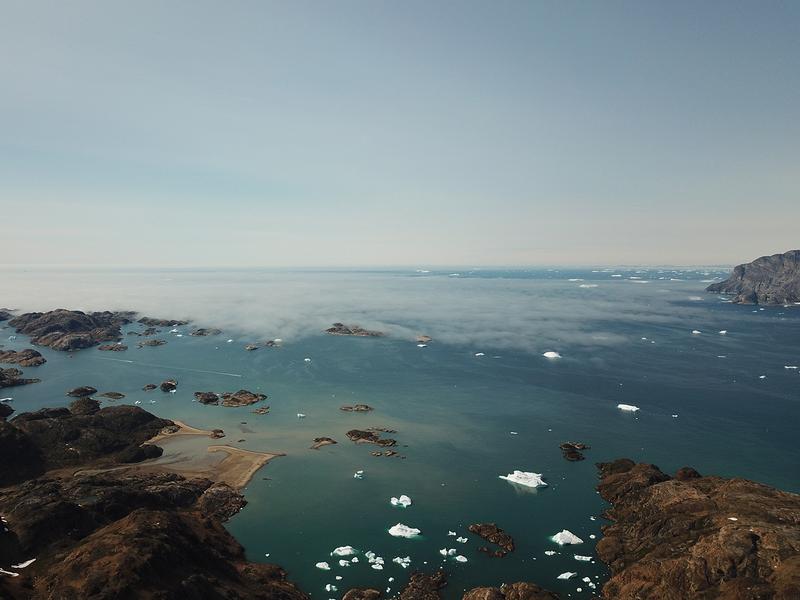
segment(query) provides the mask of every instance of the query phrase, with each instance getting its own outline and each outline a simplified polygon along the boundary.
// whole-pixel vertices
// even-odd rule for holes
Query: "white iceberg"
[[[474,356],[479,357],[485,356],[485,353],[481,352],[478,352],[474,354]]]
[[[468,538],[464,537],[457,537],[456,540],[457,542],[462,543],[462,544],[467,542],[468,540]]]
[[[545,550],[545,555],[550,556],[555,555],[556,553],[555,551],[551,550],[547,550],[546,552]]]
[[[322,570],[330,570],[330,566],[329,563],[325,562],[320,562],[316,563],[315,567]]]
[[[331,584],[326,584],[325,589],[325,590],[329,592],[333,591],[337,591],[338,589],[335,585]]]
[[[458,562],[465,563],[468,559],[464,556],[462,555],[458,555],[453,558]]]
[[[580,544],[584,541],[569,531],[565,529],[551,537],[551,540],[560,545],[571,544]]]
[[[578,555],[574,555],[574,560],[588,562],[592,560],[592,556],[588,556]]]
[[[306,416],[305,414],[301,413],[297,413],[297,418],[305,418]]]
[[[308,363],[312,362],[312,359],[308,357],[306,357],[305,359],[304,357],[304,362]]]
[[[412,538],[418,536],[421,532],[421,530],[399,523],[390,528],[388,531],[389,534],[395,537],[399,537]]]
[[[576,576],[577,574],[578,573],[570,572],[565,572],[557,576],[557,579],[564,580],[566,580]]]
[[[454,531],[448,531],[448,536],[457,536],[457,533]]]
[[[542,478],[542,474],[517,470],[514,471],[514,472],[508,475],[501,475],[498,477],[512,483],[532,488],[548,486],[547,484]]]
[[[727,335],[727,330],[720,330],[718,333],[721,335]]]
[[[338,562],[339,566],[344,567],[349,567],[351,562],[345,559],[340,559]]]
[[[349,546],[343,546],[335,548],[331,553],[332,556],[348,556],[356,554],[356,551],[353,547],[348,545]]]
[[[692,330],[691,334],[692,333],[694,335],[700,335],[702,332],[698,330]]]
[[[359,470],[354,473],[353,477],[357,479],[363,479],[364,470]]]
[[[559,352],[553,351],[545,351],[542,356],[549,359],[557,359],[561,358],[561,356]]]
[[[581,284],[577,287],[582,288],[594,288],[598,287],[598,284]]]
[[[443,556],[447,557],[448,556],[452,556],[456,555],[457,551],[456,549],[450,549],[444,548],[439,550],[439,553]]]
[[[640,410],[639,407],[633,405],[623,404],[619,404],[618,403],[617,408],[624,411],[632,412],[636,412]]]
[[[401,506],[404,508],[406,508],[412,504],[412,501],[410,497],[406,495],[402,495],[398,497],[392,497],[389,502],[394,506]]]
[[[411,558],[408,556],[404,557],[395,557],[391,560],[405,569],[409,567],[411,563]]]
[[[18,564],[12,565],[11,566],[12,568],[17,569],[23,569],[30,565],[38,559],[34,558],[29,560],[28,560]]]
[[[383,565],[379,563],[376,563],[371,565],[371,568],[377,570],[383,570]]]

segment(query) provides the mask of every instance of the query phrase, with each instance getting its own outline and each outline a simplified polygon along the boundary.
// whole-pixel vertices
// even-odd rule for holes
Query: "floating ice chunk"
[[[765,375],[761,375],[760,374],[759,379],[766,379],[767,376]]]
[[[457,536],[457,533],[454,531],[448,531],[448,536]]]
[[[559,352],[553,351],[547,351],[543,353],[543,357],[550,359],[557,359],[561,358],[561,356]]]
[[[598,284],[581,284],[577,287],[582,288],[594,288],[598,287]]]
[[[340,575],[335,576],[335,578],[338,582],[339,581],[343,579],[344,578]]]
[[[331,553],[331,556],[350,556],[356,554],[356,550],[352,546],[346,545],[348,546],[343,546],[335,548]]]
[[[139,400],[137,400],[133,403],[136,405],[140,405],[141,403],[141,401]]]
[[[477,352],[479,353],[475,353],[474,356],[479,357],[485,356],[485,353],[481,352]]]
[[[325,589],[327,592],[337,591],[338,589],[335,585],[331,584],[326,584]]]
[[[727,335],[727,330],[720,330],[718,333],[721,335]]]
[[[524,472],[516,469],[514,472],[508,475],[501,475],[498,477],[512,483],[528,487],[536,488],[537,487],[546,487],[547,483],[542,478],[542,474],[539,474],[531,472]]]
[[[785,365],[784,367],[785,369],[796,370],[798,369],[798,366],[790,365]]]
[[[319,562],[315,565],[317,569],[325,570],[330,570],[330,566],[328,562]]]
[[[227,343],[231,343],[235,340],[232,339],[229,339],[228,338]]]
[[[416,347],[423,348],[427,347],[427,344],[422,343],[418,343]]]
[[[339,566],[344,567],[349,567],[351,562],[345,559],[340,559],[338,562]]]
[[[23,569],[30,565],[38,559],[34,558],[29,560],[28,560],[18,564],[12,565],[11,566],[12,568],[17,569]]]
[[[596,539],[596,535],[594,534],[590,534],[589,537],[591,539]]]
[[[418,536],[421,532],[421,530],[399,523],[390,528],[388,531],[389,534],[395,537],[399,537],[412,538]]]
[[[353,556],[352,560],[351,558],[350,561],[350,562],[354,563],[358,563],[359,562],[359,558],[357,556]]]
[[[639,407],[633,405],[623,404],[619,404],[618,403],[617,408],[624,411],[632,412],[636,412],[640,410]]]
[[[510,435],[518,435],[518,432],[514,431],[509,431]]]
[[[9,402],[13,401],[13,397],[7,397],[0,399],[0,402]]]
[[[390,583],[394,581],[394,577],[389,577],[388,579],[388,583],[389,581]]]
[[[692,330],[692,335],[700,335],[702,332],[698,330]]]
[[[305,418],[306,416],[305,414],[301,413],[297,413],[297,418]]]
[[[574,555],[574,560],[588,562],[592,560],[592,556],[588,556],[578,555]]]
[[[353,477],[357,479],[363,479],[364,470],[359,470],[354,473]]]
[[[456,549],[450,549],[444,548],[439,550],[439,553],[443,556],[447,557],[448,556],[452,556],[456,555],[457,551]]]
[[[304,362],[308,363],[312,362],[312,359],[308,357],[306,357],[305,359],[304,357]]]
[[[383,565],[378,563],[376,563],[371,565],[371,568],[377,570],[383,570]]]
[[[674,418],[678,418],[679,415],[677,414],[672,414],[671,417]]]
[[[462,543],[462,544],[467,542],[468,540],[468,538],[464,537],[457,537],[456,540],[457,542]]]
[[[391,497],[390,503],[394,506],[401,506],[405,508],[411,505],[412,501],[410,497],[406,495],[402,495],[399,497]]]
[[[580,278],[572,278],[568,279],[569,282],[573,282],[584,281],[584,279]]]
[[[464,563],[468,561],[468,560],[465,556],[461,555],[458,555],[454,557],[454,561],[455,560],[458,562]]]
[[[612,274],[611,277],[614,278],[620,278],[623,276],[620,274]]]
[[[591,583],[591,579],[588,577],[584,577],[583,576],[582,581],[586,583]]]
[[[584,541],[569,531],[565,529],[551,537],[551,540],[560,545],[571,544],[580,544]]]
[[[18,577],[19,575],[18,573],[7,571],[1,568],[0,569],[0,575],[5,575],[13,577]]]
[[[547,550],[546,552],[545,550],[545,555],[550,556],[555,555],[556,553],[555,551],[551,550]]]
[[[577,573],[571,572],[565,572],[557,576],[557,579],[563,580],[567,580],[577,575]]]
[[[395,557],[391,560],[405,569],[409,567],[411,563],[411,558],[408,556],[404,557]],[[392,581],[392,579],[389,580]]]

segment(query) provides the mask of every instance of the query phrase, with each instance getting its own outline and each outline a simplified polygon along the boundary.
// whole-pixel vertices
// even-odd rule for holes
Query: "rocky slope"
[[[188,480],[174,473],[132,473],[121,469],[93,473],[75,468],[111,466],[149,457],[153,452],[141,451],[140,443],[170,423],[133,406],[100,409],[96,401],[81,397],[68,409],[48,409],[20,415],[8,423],[0,419],[0,456],[14,458],[0,462],[0,511],[0,568],[7,572],[0,577],[0,596],[4,599],[57,599],[72,600],[227,598],[269,600],[307,600],[307,596],[286,580],[286,573],[276,565],[248,563],[242,548],[221,524],[245,505],[243,497],[227,485],[202,479]]]
[[[26,378],[22,377],[23,373],[21,370],[14,368],[5,368],[7,369],[0,368],[0,388],[31,384],[32,383],[37,383],[41,380],[33,378]]]
[[[598,557],[610,566],[613,575],[603,588],[603,597],[609,600],[634,600],[676,598],[692,600],[787,600],[800,598],[800,495],[790,494],[751,481],[700,475],[692,468],[682,468],[673,478],[653,466],[623,459],[610,463],[598,463],[601,479],[598,489],[602,497],[613,505],[606,514],[613,523],[603,528],[604,536],[597,545]]]
[[[32,367],[39,366],[46,363],[46,359],[37,351],[32,349],[25,349],[20,351],[8,350],[6,351],[0,350],[0,363],[13,364],[17,364],[22,367]]]
[[[132,313],[104,312],[85,313],[81,311],[58,309],[44,313],[36,312],[23,314],[10,320],[9,325],[15,328],[17,332],[29,335],[34,344],[64,351],[72,351],[93,346],[103,342],[116,341],[121,338],[120,326],[132,320]]]
[[[800,250],[794,250],[781,254],[761,257],[749,263],[736,266],[727,280],[707,286],[707,292],[734,294],[733,303],[766,304],[784,304],[800,302]]]

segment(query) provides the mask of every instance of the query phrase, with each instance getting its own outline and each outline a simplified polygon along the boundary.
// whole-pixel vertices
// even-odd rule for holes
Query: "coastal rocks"
[[[14,317],[12,313],[5,309],[0,309],[0,322],[5,321],[6,321],[13,318]]]
[[[159,319],[147,317],[143,317],[138,319],[138,323],[149,326],[156,327],[171,327],[182,326],[188,324],[188,321],[177,320],[163,319]]]
[[[117,400],[125,398],[125,394],[119,392],[115,392],[111,391],[112,392],[105,392],[99,395],[102,397],[108,398],[112,400]]]
[[[8,404],[4,402],[0,402],[0,420],[4,420],[14,412],[14,409]]]
[[[221,429],[212,429],[209,437],[213,439],[220,439],[224,437],[225,437],[225,432]]]
[[[382,438],[378,432],[373,429],[367,430],[360,430],[354,429],[347,432],[346,435],[350,440],[358,444],[365,443],[375,444],[384,447],[389,447],[396,446],[397,442],[396,440],[388,438]]]
[[[686,468],[680,470],[681,477],[671,478],[654,466],[622,459],[609,463],[599,463],[600,479],[598,490],[601,496],[613,505],[606,513],[612,524],[603,528],[604,536],[597,545],[598,557],[611,568],[612,577],[603,587],[604,597],[625,600],[644,598],[727,599],[787,599],[800,597],[800,495],[790,494],[752,481],[699,475],[695,470]]]
[[[782,254],[763,256],[749,263],[736,266],[727,280],[707,286],[706,291],[715,293],[734,294],[733,303],[775,305],[800,302],[800,250],[793,250]]]
[[[258,415],[263,415],[269,413],[270,407],[268,406],[264,406],[256,408],[252,411],[251,412]]]
[[[313,439],[313,444],[309,449],[318,449],[323,446],[337,444],[336,440],[329,437],[318,437]]]
[[[161,391],[166,393],[169,392],[176,392],[178,384],[177,380],[173,379],[169,379],[162,382],[159,387]]]
[[[559,445],[564,458],[569,461],[580,461],[586,459],[581,451],[590,449],[590,446],[579,442],[565,442]]]
[[[79,398],[92,396],[92,395],[97,393],[98,390],[96,388],[89,386],[80,386],[68,391],[66,394],[67,396]]]
[[[356,404],[354,405],[345,405],[340,407],[340,411],[351,412],[368,412],[374,410],[371,406],[364,404]]]
[[[6,369],[0,369],[0,388],[1,388],[25,385],[40,382],[40,379],[32,378],[22,378],[23,373],[21,370],[14,368],[8,368]]]
[[[492,587],[487,587],[475,588],[465,593],[462,600],[558,600],[559,596],[535,584],[526,582],[519,582],[510,584],[502,584],[500,588]]]
[[[192,336],[198,336],[200,337],[207,336],[219,335],[223,332],[219,329],[213,328],[199,328],[194,330],[189,334]]]
[[[228,407],[238,407],[251,405],[261,401],[268,397],[264,394],[256,393],[242,389],[236,392],[228,392],[220,394],[212,392],[195,392],[194,396],[197,401],[203,404],[209,405],[218,405],[221,401],[223,406]],[[266,406],[262,413],[257,408],[254,412],[257,414],[266,414],[270,408]]]
[[[97,413],[100,409],[100,404],[98,401],[88,397],[81,397],[70,403],[69,410],[73,415],[91,415]]]
[[[430,343],[433,339],[433,338],[427,335],[421,335],[417,336],[416,341],[419,344],[426,344]]]
[[[120,343],[116,343],[114,344],[104,344],[99,346],[97,350],[103,351],[120,352],[128,350],[128,346]]]
[[[381,591],[370,588],[354,588],[349,590],[343,595],[342,600],[379,600],[381,597]]]
[[[155,384],[147,384],[141,389],[144,391],[151,391],[156,389],[159,387]]]
[[[447,578],[446,574],[443,570],[439,570],[432,574],[417,572],[411,574],[407,583],[402,589],[397,596],[398,600],[441,600],[440,590],[444,588],[447,584]]]
[[[345,325],[342,323],[334,323],[331,327],[325,330],[326,333],[333,335],[353,336],[362,337],[380,337],[385,336],[383,332],[365,329],[356,325]]]
[[[475,534],[487,541],[498,546],[500,549],[491,549],[485,546],[478,548],[479,551],[484,552],[494,557],[503,557],[514,550],[514,540],[510,535],[493,523],[481,523],[479,524],[472,524],[467,528],[470,532]]]
[[[247,351],[253,351],[258,349],[259,347],[258,345],[250,344],[248,345],[246,345],[244,349]]]
[[[20,351],[9,350],[7,351],[0,351],[0,363],[13,364],[17,364],[22,367],[35,367],[46,363],[46,359],[38,351],[31,349],[25,349]]]
[[[118,340],[121,336],[120,327],[131,320],[129,313],[96,312],[91,313],[59,309],[43,313],[37,312],[24,314],[10,320],[9,325],[16,328],[17,332],[30,336],[32,343],[62,351],[72,351],[96,345],[102,342]]]
[[[149,347],[156,347],[168,344],[166,340],[156,339],[150,339],[145,341],[139,342],[137,345],[138,348]]]

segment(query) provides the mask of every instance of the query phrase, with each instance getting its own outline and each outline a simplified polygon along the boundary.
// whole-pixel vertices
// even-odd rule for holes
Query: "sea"
[[[313,598],[339,598],[349,587],[370,586],[394,595],[413,570],[445,569],[450,578],[443,597],[456,599],[472,587],[529,580],[569,598],[590,598],[610,575],[595,553],[607,504],[598,496],[596,463],[624,457],[656,464],[667,473],[689,465],[702,473],[751,479],[800,493],[800,306],[761,307],[732,304],[729,297],[705,293],[705,286],[728,275],[729,268],[455,269],[427,268],[351,270],[163,269],[63,269],[3,268],[0,305],[23,311],[63,308],[90,310],[132,310],[157,318],[193,319],[190,325],[160,329],[164,346],[137,348],[138,336],[123,336],[129,351],[116,353],[88,349],[68,354],[40,347],[48,363],[24,372],[41,383],[2,390],[18,413],[70,403],[64,392],[82,384],[127,395],[104,405],[139,403],[145,410],[201,428],[223,428],[228,444],[256,451],[286,453],[260,469],[244,490],[248,505],[226,525],[253,561],[277,563]],[[269,414],[253,415],[251,407],[204,406],[194,401],[194,391],[236,391],[241,388],[268,394]],[[515,538],[516,549],[502,559],[477,551],[485,542],[466,530],[471,523],[495,523]],[[344,433],[373,427],[395,430],[398,457],[372,456],[375,446],[352,444]],[[344,337],[323,333],[335,321],[383,331],[384,337]],[[547,486],[528,488],[500,478],[517,470],[540,474]],[[569,440],[590,445],[582,462],[566,462],[558,446]],[[6,326],[0,334],[5,349],[29,348],[29,341]],[[177,378],[178,393],[144,392],[143,385]],[[566,528],[584,542],[560,547],[551,537]],[[394,537],[387,531],[398,523],[421,531],[414,538]],[[199,326],[222,328],[220,336],[192,337],[189,331]],[[339,443],[312,451],[313,438],[332,437]],[[340,405],[369,404],[371,413],[343,412]],[[279,345],[246,352],[245,345],[277,339]],[[405,494],[413,500],[409,507],[393,506],[390,499]],[[334,548],[352,545],[355,556],[331,556]],[[639,407],[633,412],[618,409],[619,403]],[[409,557],[407,569],[392,559]],[[433,339],[420,346],[421,334]],[[139,323],[123,329],[141,331]]]

